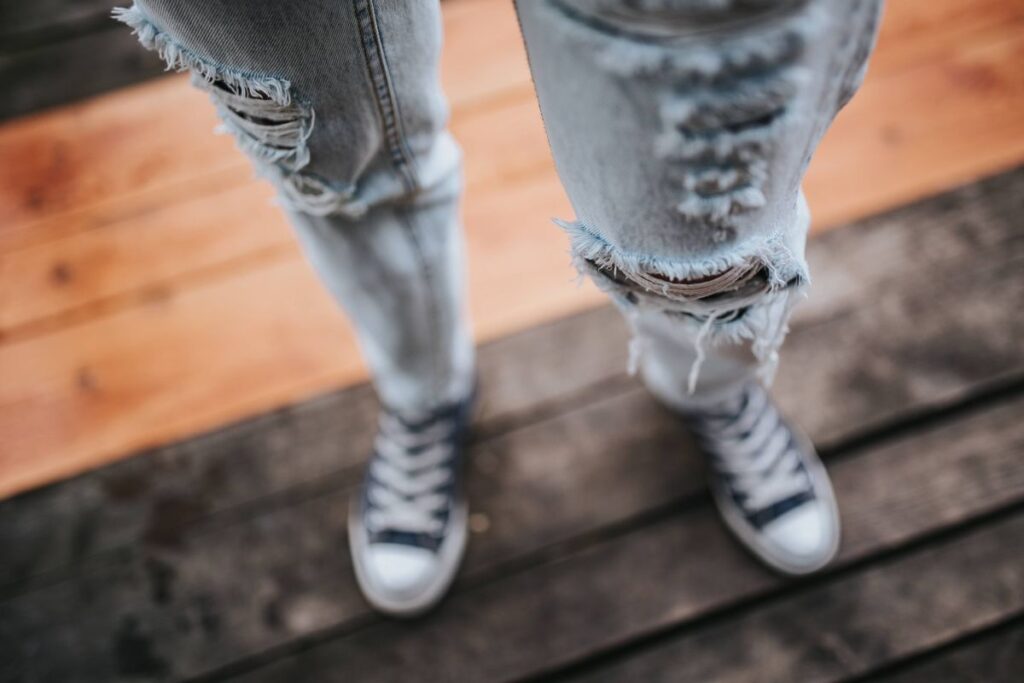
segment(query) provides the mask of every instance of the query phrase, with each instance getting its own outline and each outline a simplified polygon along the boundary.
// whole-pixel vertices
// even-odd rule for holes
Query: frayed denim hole
[[[286,106],[265,97],[253,97],[246,93],[236,92],[221,82],[200,82],[196,85],[210,94],[224,123],[224,129],[234,135],[240,147],[257,161],[264,162],[264,169],[279,185],[281,203],[288,208],[315,216],[340,215],[357,218],[365,214],[367,208],[364,202],[355,197],[355,188],[348,184],[338,184],[304,170],[311,158],[307,143],[315,124],[315,110],[292,99]]]
[[[356,197],[355,185],[332,182],[303,171],[311,160],[307,142],[315,126],[316,112],[309,103],[295,97],[289,80],[273,75],[249,73],[211,61],[177,42],[175,38],[152,21],[137,4],[130,7],[113,8],[112,17],[130,26],[143,46],[158,53],[169,69],[191,72],[193,84],[210,95],[223,122],[221,130],[232,134],[242,150],[256,162],[256,170],[279,186],[281,203],[290,209],[318,216],[341,215],[354,219],[363,216],[368,208],[366,202]]]
[[[665,294],[665,287],[653,290],[637,283],[632,276],[612,266],[602,266],[588,259],[579,259],[578,266],[592,278],[598,287],[610,295],[629,317],[639,314],[641,310],[653,310],[687,324],[691,328],[696,356],[688,374],[687,389],[691,394],[695,391],[701,368],[706,358],[708,347],[750,341],[751,349],[758,361],[758,375],[766,385],[770,383],[778,363],[778,350],[787,332],[786,320],[804,281],[800,275],[793,275],[780,287],[767,264],[755,259],[749,269],[741,268],[692,279],[686,282],[665,282],[668,286],[717,287],[723,288],[702,297],[688,298]],[[635,335],[630,343],[628,369],[631,375],[636,372],[643,354],[643,341]]]
[[[290,171],[297,171],[308,163],[309,155],[306,142],[313,129],[314,118],[312,110],[293,101],[283,105],[266,97],[237,92],[221,80],[207,81],[197,74],[193,79],[196,85],[209,93],[224,123],[224,129],[235,136],[243,150],[258,160],[278,164]]]
[[[614,267],[600,265],[590,260],[585,260],[590,272],[594,273],[627,290],[638,288],[647,294],[678,302],[699,302],[703,304],[728,305],[729,299],[736,299],[747,303],[752,298],[772,290],[769,268],[764,263],[752,262],[713,274],[681,280],[660,274],[643,271],[628,274]]]
[[[357,189],[354,185],[331,182],[317,175],[309,173],[295,173],[284,178],[281,183],[282,203],[287,207],[314,216],[340,215],[352,219],[357,219],[365,215],[370,207],[368,203],[357,195]]]

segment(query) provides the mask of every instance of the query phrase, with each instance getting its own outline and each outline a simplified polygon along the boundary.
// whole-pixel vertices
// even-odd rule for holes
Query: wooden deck
[[[754,563],[724,532],[702,484],[702,465],[682,427],[623,372],[626,334],[616,312],[604,306],[485,344],[481,352],[483,411],[468,461],[473,533],[466,563],[452,593],[435,613],[412,623],[375,616],[358,594],[347,553],[344,512],[369,446],[373,396],[360,384],[0,502],[0,681],[473,681],[536,680],[627,681],[986,681],[1019,681],[1024,667],[1024,320],[1020,305],[1024,291],[1024,168],[825,234],[809,247],[816,286],[785,347],[777,394],[786,410],[801,417],[830,466],[844,520],[843,548],[835,567],[804,581],[781,580]]]
[[[179,76],[170,76],[0,123],[0,497],[19,491],[366,379],[349,329],[302,259],[282,218],[229,139],[210,134],[216,122],[211,106]],[[891,0],[865,87],[831,129],[809,172],[807,184],[817,232],[1018,165],[1024,157],[1024,3],[1008,0]],[[548,218],[570,215],[547,149],[511,4],[508,0],[446,0],[443,78],[453,106],[453,129],[466,151],[468,188],[464,214],[470,257],[471,306],[478,340],[489,340],[604,303],[593,287],[573,288],[565,239]],[[152,76],[159,69],[124,29],[105,18],[110,0],[51,0],[10,5],[0,26],[1,117]]]
[[[1024,220],[1024,3],[1007,0],[890,0],[866,85],[829,133],[806,181],[819,235],[809,247],[816,287],[797,315],[776,387],[780,402],[808,429],[830,466],[844,518],[844,547],[834,568],[804,581],[782,580],[757,566],[725,533],[704,490],[702,466],[684,429],[624,373],[626,333],[618,316],[592,288],[573,289],[562,236],[546,219],[570,213],[550,163],[511,6],[507,0],[446,0],[444,81],[453,105],[453,129],[466,150],[468,189],[465,212],[484,404],[469,458],[472,542],[454,591],[435,613],[409,624],[380,618],[359,597],[347,552],[345,510],[369,447],[375,404],[349,330],[299,255],[283,221],[229,139],[210,137],[214,112],[180,75],[154,79],[161,66],[106,16],[109,0],[49,0],[6,8],[0,31],[0,236],[0,499],[0,530],[0,683],[198,681],[315,682],[548,680],[770,682],[841,681],[1017,683],[1024,671]]]

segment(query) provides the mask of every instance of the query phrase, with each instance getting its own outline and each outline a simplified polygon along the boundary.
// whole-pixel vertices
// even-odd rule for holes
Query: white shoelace
[[[708,450],[713,454],[717,471],[730,478],[732,486],[744,495],[743,507],[751,512],[759,510],[809,489],[810,483],[806,475],[799,467],[800,455],[791,442],[791,433],[769,401],[767,392],[752,388],[718,411],[699,415],[697,428]]]
[[[449,437],[453,426],[450,419],[442,419],[419,431],[411,430],[397,418],[383,412],[380,421],[380,429],[375,442],[376,457],[371,464],[372,479],[368,493],[371,505],[366,518],[367,525],[372,531],[389,530],[436,534],[443,530],[443,521],[436,516],[445,506],[449,496],[437,490],[451,480],[453,473],[448,465],[453,450]]]

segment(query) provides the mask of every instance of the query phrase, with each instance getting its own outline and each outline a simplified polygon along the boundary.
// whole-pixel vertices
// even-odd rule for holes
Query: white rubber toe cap
[[[785,555],[788,563],[798,566],[814,567],[827,562],[834,553],[836,544],[835,527],[831,508],[820,501],[805,504],[787,513],[763,528],[762,532],[770,543]]]
[[[438,560],[436,554],[428,550],[412,546],[384,543],[376,543],[368,546],[365,551],[365,566],[367,577],[380,590],[398,595],[413,593],[430,583],[434,578],[438,568]]]

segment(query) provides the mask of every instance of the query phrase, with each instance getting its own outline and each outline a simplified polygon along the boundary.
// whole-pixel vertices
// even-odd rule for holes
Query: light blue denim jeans
[[[831,120],[859,86],[875,34],[882,0],[519,0],[517,8],[551,149],[577,217],[559,223],[569,235],[576,265],[612,297],[634,329],[631,360],[655,395],[682,408],[715,399],[756,375],[769,382],[791,308],[810,280],[803,252],[810,217],[799,185],[812,153]],[[144,46],[158,51],[172,68],[191,71],[195,85],[209,92],[226,128],[274,185],[309,259],[351,318],[382,401],[399,411],[418,412],[465,396],[473,380],[474,353],[464,302],[463,251],[459,221],[460,150],[446,128],[448,112],[438,75],[441,29],[439,4],[428,0],[139,0],[114,15],[134,29]]]

